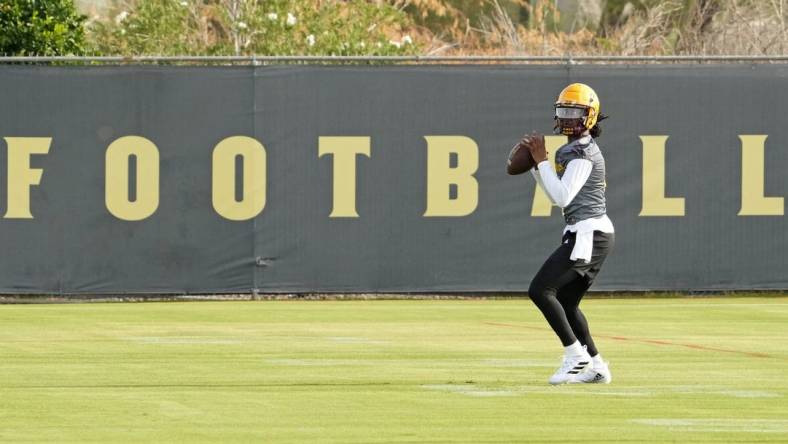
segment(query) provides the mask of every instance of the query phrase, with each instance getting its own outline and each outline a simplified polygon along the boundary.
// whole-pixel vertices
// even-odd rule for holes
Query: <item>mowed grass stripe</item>
[[[590,299],[582,304],[614,375],[614,384],[552,387],[545,382],[558,364],[562,348],[534,306],[526,300],[312,301],[0,305],[0,442],[312,442],[345,443],[463,442],[472,443],[531,442],[785,442],[788,438],[788,297],[685,299]]]

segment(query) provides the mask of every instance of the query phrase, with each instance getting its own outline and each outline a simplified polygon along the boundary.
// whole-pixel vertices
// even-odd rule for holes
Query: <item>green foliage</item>
[[[408,35],[403,39],[389,37],[386,31],[396,35],[406,24],[406,16],[387,4],[379,6],[362,0],[352,0],[344,3],[336,2],[326,2],[318,9],[309,2],[301,2],[298,9],[304,25],[293,34],[297,40],[290,45],[291,54],[364,55],[395,55],[419,52]],[[276,54],[276,47],[270,47],[264,38],[256,46],[261,54]],[[287,14],[283,7],[280,11],[280,19]],[[278,32],[280,37],[287,34],[284,32]]]
[[[139,55],[143,54],[172,55],[195,54],[230,55],[391,55],[418,53],[419,48],[406,33],[410,23],[404,13],[388,4],[376,4],[361,0],[315,2],[307,0],[138,0],[127,10],[116,10],[111,20],[97,23],[90,29],[96,51],[105,54]]]
[[[138,1],[132,11],[118,10],[111,21],[95,23],[91,28],[95,49],[100,53],[108,55],[113,54],[183,55],[201,54],[207,47],[197,36],[196,30],[198,22],[190,7],[195,6],[188,2],[177,0]]]
[[[0,54],[17,55],[76,55],[83,54],[85,50],[85,40],[83,26],[85,17],[77,13],[72,0],[0,0]]]

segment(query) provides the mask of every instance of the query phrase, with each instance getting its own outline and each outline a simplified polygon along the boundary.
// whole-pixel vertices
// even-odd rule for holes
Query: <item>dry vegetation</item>
[[[558,24],[562,18],[554,0],[482,1],[484,13],[475,22],[462,10],[448,5],[455,2],[436,0],[397,0],[394,4],[416,6],[422,16],[439,15],[447,17],[445,28],[433,32],[430,40],[425,41],[426,53],[447,55],[470,54],[533,55],[705,55],[728,54],[751,55],[783,55],[788,45],[786,30],[786,0],[678,0],[625,2],[621,12],[596,28],[582,26],[573,32],[560,31]],[[510,13],[512,3],[527,11],[528,23],[516,23]]]
[[[86,26],[97,53],[149,54],[368,55],[537,55],[556,56],[575,55],[784,55],[788,44],[786,29],[786,0],[367,0],[108,0],[114,5],[106,18],[91,17]],[[274,26],[269,17],[278,15],[280,23],[291,12],[298,17],[298,24]]]

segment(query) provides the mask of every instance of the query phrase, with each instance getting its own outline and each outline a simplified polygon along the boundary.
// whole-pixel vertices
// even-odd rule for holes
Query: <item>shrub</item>
[[[1,0],[0,5],[0,54],[13,55],[79,55],[85,52],[85,39],[83,25],[85,17],[77,13],[72,0]]]

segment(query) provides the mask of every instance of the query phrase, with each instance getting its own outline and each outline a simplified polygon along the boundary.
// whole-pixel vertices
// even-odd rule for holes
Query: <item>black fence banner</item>
[[[593,288],[599,290],[788,289],[788,234],[784,198],[788,192],[786,65],[671,65],[242,66],[238,67],[110,66],[83,67],[1,66],[0,75],[0,293],[415,292],[476,292],[525,291],[536,270],[560,242],[563,223],[560,208],[552,207],[529,174],[508,177],[504,168],[510,148],[527,131],[545,132],[551,152],[563,143],[563,136],[552,135],[554,101],[563,87],[575,81],[591,85],[599,95],[603,113],[610,115],[598,140],[607,164],[607,209],[616,229],[616,245]]]

